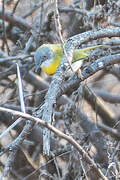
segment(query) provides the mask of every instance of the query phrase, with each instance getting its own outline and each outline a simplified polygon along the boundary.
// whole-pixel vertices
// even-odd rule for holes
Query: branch
[[[120,95],[116,94],[109,93],[108,91],[100,89],[93,89],[93,90],[97,96],[99,96],[105,101],[111,103],[120,103]]]
[[[30,30],[31,30],[32,26],[22,18],[15,15],[12,15],[10,12],[6,11],[4,13],[4,18],[3,16],[1,8],[0,11],[0,19],[3,19],[7,21],[14,26],[17,26],[23,29]]]
[[[54,127],[50,124],[46,123],[40,119],[32,116],[28,114],[17,111],[13,111],[13,110],[1,107],[0,106],[0,111],[12,113],[14,116],[18,116],[24,118],[28,120],[35,121],[38,123],[40,123],[40,125],[45,127],[47,128],[62,138],[63,138],[69,142],[69,143],[73,145],[76,150],[77,148],[77,150],[81,155],[84,160],[92,166],[92,167],[98,175],[98,176],[104,180],[108,180],[107,179],[101,171],[94,162],[88,155],[80,145],[70,136],[68,136],[63,133],[56,128]]]
[[[94,92],[92,92],[88,86],[84,86],[83,89],[83,91],[84,97],[91,106],[102,119],[102,120],[104,123],[105,124],[111,127],[113,127],[116,123],[115,117],[113,112],[112,114],[112,111],[110,111],[110,108],[107,108],[104,103],[103,100],[95,95]]]
[[[80,82],[81,82],[88,78],[92,75],[99,71],[100,70],[101,70],[110,65],[116,64],[120,62],[120,54],[115,54],[117,55],[112,55],[103,57],[99,59],[90,65],[86,67],[86,68],[82,70],[81,74],[81,78],[77,77],[73,77],[75,78],[71,81],[67,81],[64,86],[63,89],[59,90],[57,95],[58,96],[56,97],[61,96],[61,94],[66,93],[68,94],[68,90],[69,90],[69,94],[70,94],[79,87]]]
[[[23,60],[29,57],[33,57],[33,54],[29,55],[28,54],[26,55],[16,56],[12,56],[1,58],[0,59],[0,63],[3,63],[9,61],[19,60]]]
[[[63,94],[63,90],[62,92],[61,88],[65,78],[65,75],[69,66],[68,59],[67,61],[66,55],[69,57],[69,62],[72,62],[73,52],[75,48],[88,41],[100,38],[109,37],[120,36],[120,29],[118,28],[107,28],[109,29],[104,29],[97,31],[90,31],[80,34],[74,36],[68,39],[65,45],[65,50],[66,52],[67,53],[62,56],[60,65],[59,66],[56,72],[53,77],[52,81],[49,87],[49,89],[46,95],[45,102],[42,108],[43,112],[43,116],[42,117],[43,121],[51,124],[52,120],[53,107],[56,102],[57,97],[58,97]],[[101,63],[101,61],[99,62],[93,63],[87,70],[82,72],[82,80],[81,78],[74,81],[67,86],[66,91],[64,87],[64,92],[69,91],[70,89],[74,89],[72,88],[77,85],[78,88],[80,82],[87,78],[96,72],[96,69],[99,70],[104,68],[104,64]],[[50,133],[46,131],[43,135],[47,141],[47,143],[44,150],[43,151],[44,153],[49,155],[50,145],[49,138],[50,140]],[[117,57],[120,61],[120,55],[119,55]],[[92,73],[89,71],[92,70]]]
[[[107,146],[106,141],[104,137],[104,134],[97,128],[96,123],[93,122],[89,120],[89,119],[85,114],[81,112],[79,108],[76,108],[77,114],[76,112],[77,117],[77,121],[79,122],[78,126],[82,127],[83,131],[88,135],[88,138],[95,147],[97,152],[96,155],[96,162],[99,163],[108,163],[108,161]]]

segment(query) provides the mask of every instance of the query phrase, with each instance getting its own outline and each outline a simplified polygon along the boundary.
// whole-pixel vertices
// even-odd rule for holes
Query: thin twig
[[[62,26],[61,25],[59,12],[58,7],[58,0],[55,0],[55,14],[54,12],[55,21],[56,29],[58,33],[62,47],[63,51],[66,56],[67,60],[72,71],[73,71],[73,69],[70,62],[69,63],[69,59],[66,52],[65,48],[65,44],[64,40],[62,36]]]
[[[22,18],[15,15],[10,15],[12,14],[8,11],[4,11],[4,15],[3,17],[2,11],[0,8],[0,19],[3,19],[4,17],[4,20],[9,22],[10,23],[14,26],[17,26],[24,29],[29,31],[29,29],[30,31],[32,27],[33,26],[28,23],[29,22],[24,21],[26,20]]]
[[[19,60],[23,60],[29,57],[33,57],[35,55],[33,53],[29,55],[27,54],[28,55],[15,56],[11,56],[3,58],[0,58],[0,63],[3,63],[8,61]]]
[[[38,9],[40,8],[43,2],[41,1],[39,2],[34,4],[32,8],[33,9],[28,9],[28,11],[23,14],[22,17],[22,18],[26,18],[31,15]],[[47,1],[48,0],[44,0],[44,5]]]
[[[16,155],[17,151],[18,151],[19,147],[27,136],[31,131],[32,127],[33,127],[34,123],[33,121],[27,120],[26,124],[23,129],[22,131],[17,138],[13,141],[9,147],[9,151],[10,150],[8,158],[5,164],[4,172],[4,176],[8,176],[10,172],[10,171],[12,168]]]
[[[2,20],[3,30],[4,34],[2,35],[4,36],[3,47],[4,49],[4,42],[6,44],[8,55],[10,51],[9,48],[7,41],[7,38],[5,24],[5,2],[4,4],[5,0],[2,0],[2,12],[3,22]]]
[[[52,154],[52,158],[53,156],[54,163],[56,167],[58,176],[58,180],[62,179],[61,178],[59,168],[57,162],[57,160],[53,153]]]
[[[86,180],[88,180],[88,177],[85,169],[82,161],[82,158],[80,158],[80,163],[83,171],[86,178]]]
[[[21,76],[19,66],[17,63],[17,68],[18,82],[19,96],[20,99],[21,111],[25,113],[26,112],[25,109],[25,104],[24,100],[23,89]]]
[[[116,103],[114,104],[119,103],[120,103],[120,95],[116,94],[108,93],[110,92],[100,89],[93,89],[93,90],[97,96],[99,96],[105,101],[111,103]]]
[[[42,23],[43,18],[44,6],[44,0],[41,0],[40,12],[40,16],[39,21],[40,21],[39,26],[39,33],[41,33],[42,27],[42,25],[43,21]]]
[[[35,121],[39,123],[40,123],[40,125],[50,129],[53,132],[62,138],[66,139],[69,143],[73,145],[76,150],[77,148],[77,150],[81,155],[83,159],[93,167],[95,171],[98,175],[100,177],[104,180],[108,180],[107,179],[102,172],[97,166],[95,163],[88,155],[80,145],[70,136],[65,135],[65,134],[54,127],[50,124],[46,123],[40,119],[32,116],[28,114],[17,111],[14,111],[10,109],[5,109],[7,108],[0,107],[0,111],[12,113],[13,115],[21,117],[27,119],[32,119],[30,120]]]
[[[22,81],[20,73],[19,65],[17,63],[17,68],[18,82],[19,95],[21,108],[21,110],[24,114],[26,112],[25,109],[25,105],[23,91]],[[0,136],[1,139],[3,136],[4,136],[11,130],[19,123],[23,120],[22,118],[18,118],[15,122],[4,131],[3,132]]]
[[[20,1],[21,0],[17,0],[17,2],[16,2],[14,7],[12,11],[12,16],[14,14]]]
[[[102,119],[104,123],[105,124],[112,127],[116,124],[115,117],[114,113],[111,110],[110,112],[110,108],[107,107],[101,98],[97,97],[93,91],[86,85],[84,86],[83,87],[83,92],[84,96],[83,94],[84,97],[94,110],[96,110],[96,112]]]
[[[18,118],[16,121],[5,130],[0,134],[0,139],[4,136],[9,132],[11,131],[9,130],[11,130],[24,119],[20,118]]]
[[[26,42],[24,51],[25,53],[26,54],[27,54],[31,46],[34,39],[32,35],[31,35],[27,42]]]

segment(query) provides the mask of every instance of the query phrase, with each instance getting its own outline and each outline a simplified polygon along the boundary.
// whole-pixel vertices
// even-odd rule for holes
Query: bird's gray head
[[[44,66],[48,66],[51,62],[51,60],[52,62],[54,58],[54,54],[52,50],[48,47],[39,47],[36,51],[34,55],[34,58],[36,66],[35,71],[38,71],[40,67]]]

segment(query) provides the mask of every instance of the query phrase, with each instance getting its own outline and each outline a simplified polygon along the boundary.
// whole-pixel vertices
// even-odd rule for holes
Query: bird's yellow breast
[[[57,56],[57,58],[56,56],[50,65],[45,67],[46,66],[41,67],[41,68],[43,71],[44,72],[49,75],[51,75],[55,73],[58,66],[60,62],[60,56]]]

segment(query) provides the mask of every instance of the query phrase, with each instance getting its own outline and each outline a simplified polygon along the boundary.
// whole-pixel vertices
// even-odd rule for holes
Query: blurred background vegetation
[[[46,91],[51,81],[51,77],[49,77],[42,72],[35,74],[33,56],[36,49],[44,43],[60,43],[60,37],[55,25],[55,15],[54,17],[55,4],[54,0],[1,0],[0,3],[0,106],[16,110],[21,111],[18,90],[16,67],[16,61],[20,67],[24,90],[26,112],[35,115],[37,108],[43,104]],[[70,95],[64,95],[64,100],[58,100],[54,112],[55,119],[54,126],[63,132],[68,134],[74,138],[79,143],[95,162],[109,180],[120,179],[120,168],[119,143],[120,135],[119,131],[120,109],[120,83],[119,85],[120,76],[119,63],[105,68],[83,82],[83,91],[80,87]],[[76,150],[66,141],[57,136],[52,133],[51,140],[51,154],[49,158],[42,155],[42,131],[40,125],[35,124],[28,135],[20,145],[9,170],[9,176],[7,175],[6,179],[29,180],[33,179],[64,180],[80,180],[84,179],[97,180],[98,176],[88,164],[82,158]],[[70,37],[90,30],[96,31],[102,28],[107,28],[120,27],[120,0],[59,0],[58,5],[63,39],[66,40]],[[111,55],[120,53],[120,38],[104,38],[88,42],[78,48],[99,44],[108,44],[109,48],[98,49],[94,50],[89,53],[88,62],[85,66],[103,56]],[[6,135],[0,139],[1,156],[0,157],[0,174],[3,175],[10,152],[10,148],[5,151],[6,147],[9,147],[22,131],[25,125],[25,121],[22,121]],[[0,112],[0,131],[1,133],[18,118],[8,113]],[[92,92],[91,96],[88,88],[84,89],[86,84]],[[104,118],[104,116],[107,110],[107,114]]]

